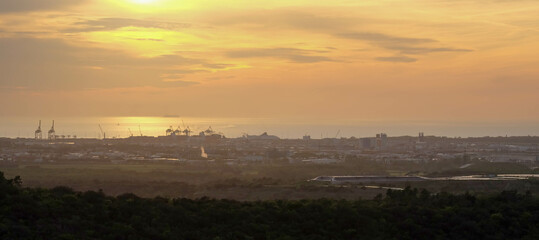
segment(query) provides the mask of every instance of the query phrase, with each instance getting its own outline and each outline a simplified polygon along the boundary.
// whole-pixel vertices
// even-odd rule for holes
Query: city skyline
[[[210,127],[228,138],[240,137],[246,134],[251,135],[259,135],[264,132],[286,139],[297,139],[307,135],[317,139],[322,138],[331,138],[370,137],[380,133],[386,133],[391,136],[416,136],[418,132],[425,132],[428,136],[461,137],[472,137],[527,136],[536,136],[539,131],[538,125],[532,122],[526,123],[515,122],[511,123],[487,122],[443,122],[385,121],[345,120],[338,123],[331,122],[330,119],[318,119],[309,123],[304,119],[289,119],[285,121],[281,119],[243,118],[182,118],[170,117],[89,117],[42,119],[16,117],[16,118],[5,117],[0,120],[0,137],[19,138],[34,138],[34,132],[38,127],[40,122],[43,139],[47,139],[47,131],[51,128],[53,119],[55,121],[56,135],[83,138],[103,138],[103,130],[109,138],[126,138],[130,136],[164,136],[170,127],[173,131],[178,128],[182,131],[188,128],[196,135]]]

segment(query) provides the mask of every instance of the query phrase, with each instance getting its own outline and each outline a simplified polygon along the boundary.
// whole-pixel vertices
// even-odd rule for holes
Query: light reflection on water
[[[101,134],[100,125],[108,138],[117,137],[129,137],[131,133],[136,136],[156,136],[165,135],[166,129],[170,127],[184,129],[188,127],[195,133],[206,130],[210,126],[217,132],[235,134],[236,124],[245,125],[250,125],[250,119],[189,118],[169,117],[103,117],[101,118],[91,117],[89,118],[55,118],[55,129],[57,135],[75,135],[79,138],[101,138]],[[21,118],[2,118],[0,121],[0,136],[5,137],[33,137],[35,129],[37,129],[39,119]],[[52,124],[52,119],[42,119],[42,124],[41,128],[45,137]]]
[[[99,128],[100,124],[108,137],[126,137],[130,136],[129,128],[133,135],[156,136],[164,135],[167,128],[171,125],[175,130],[178,126],[182,129],[188,126],[196,134],[207,129],[210,125],[216,132],[224,133],[226,137],[238,137],[246,133],[251,135],[260,134],[266,132],[284,138],[299,138],[307,134],[314,138],[352,137],[369,137],[382,132],[386,133],[390,136],[416,135],[421,131],[428,135],[432,135],[453,137],[460,136],[464,137],[471,136],[516,136],[539,135],[539,124],[534,122],[522,123],[496,123],[462,122],[458,123],[415,121],[392,121],[341,120],[337,119],[329,120],[274,119],[252,118],[197,118],[172,116],[174,117],[115,117],[55,118],[55,127],[57,135],[71,136],[75,135],[79,138],[98,138],[102,136]],[[0,137],[33,137],[38,124],[39,118],[20,117],[0,117]],[[42,128],[44,138],[51,125],[53,118],[42,118]]]

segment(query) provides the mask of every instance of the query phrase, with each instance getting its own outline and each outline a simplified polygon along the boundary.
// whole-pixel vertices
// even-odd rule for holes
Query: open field
[[[432,192],[445,191],[455,193],[469,192],[486,193],[507,190],[529,191],[539,195],[539,181],[534,179],[513,181],[457,181],[411,182],[372,184],[376,187],[366,187],[361,184],[336,185],[325,183],[313,183],[306,180],[322,175],[381,175],[402,176],[409,172],[421,172],[422,165],[402,165],[386,166],[373,163],[363,164],[294,165],[286,164],[259,164],[230,166],[225,164],[202,164],[196,165],[156,163],[125,163],[121,164],[99,163],[62,163],[52,164],[28,164],[1,168],[7,177],[22,176],[24,186],[50,188],[57,186],[67,186],[80,191],[103,189],[106,194],[117,195],[128,192],[147,197],[161,196],[195,198],[203,197],[251,200],[321,198],[350,199],[371,199],[377,195],[385,193],[385,189],[375,186],[401,188],[408,186],[427,189]],[[484,168],[488,170],[482,173],[512,173],[524,167],[518,165],[505,164],[505,168],[499,168],[498,164],[489,165],[483,164]],[[461,174],[476,173],[476,169],[470,168],[468,172],[464,169],[453,170]],[[435,175],[446,175],[438,173]]]

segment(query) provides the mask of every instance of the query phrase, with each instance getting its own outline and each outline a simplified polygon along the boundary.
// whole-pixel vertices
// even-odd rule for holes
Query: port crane
[[[192,132],[189,127],[188,125],[183,131],[183,132],[186,136],[190,136],[191,131]]]
[[[172,126],[170,126],[166,131],[166,136],[168,136],[172,135],[173,131],[174,131]]]
[[[51,128],[48,132],[48,139],[50,140],[54,140],[56,137],[54,126],[55,126],[54,121],[53,119]]]
[[[99,126],[101,134],[102,134],[104,140],[105,138],[106,140],[106,134],[103,130],[100,124],[97,126]]]
[[[181,130],[179,125],[176,130],[173,131],[172,135],[176,136],[181,134]]]
[[[128,128],[129,134],[130,132],[130,137],[133,137],[133,134],[131,130],[129,129],[131,128]]]
[[[208,129],[204,131],[205,135],[211,135],[215,134],[215,132],[210,125]]]
[[[184,122],[182,118],[182,124],[184,128],[183,132],[186,136],[190,136],[191,131],[192,132],[189,126],[186,127]]]
[[[41,140],[42,138],[41,122],[41,120],[39,120],[39,124],[37,130],[35,130],[35,139],[37,139]]]

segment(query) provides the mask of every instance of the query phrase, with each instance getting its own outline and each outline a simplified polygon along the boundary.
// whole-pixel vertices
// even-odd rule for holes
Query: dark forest
[[[425,190],[413,189],[409,187],[402,191],[388,190],[385,196],[381,195],[372,200],[334,200],[326,199],[293,201],[289,200],[256,201],[246,202],[205,198],[194,199],[176,198],[142,198],[132,194],[124,194],[116,197],[108,196],[100,191],[77,192],[67,187],[56,187],[51,189],[23,188],[19,177],[7,179],[0,173],[0,239],[218,239],[539,239],[539,198],[528,193],[518,193],[514,191],[504,191],[496,194],[477,196],[467,193],[458,195],[446,193],[432,194]]]

